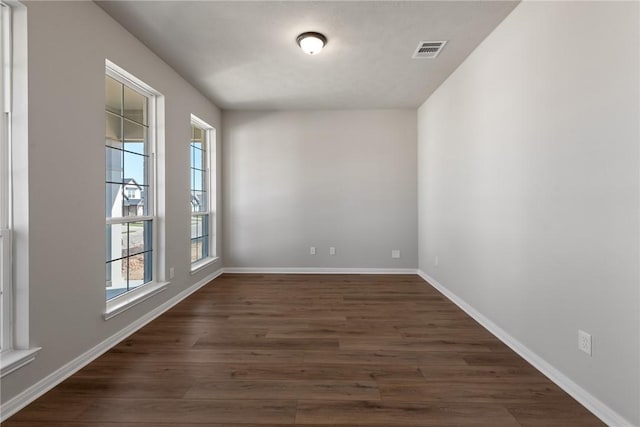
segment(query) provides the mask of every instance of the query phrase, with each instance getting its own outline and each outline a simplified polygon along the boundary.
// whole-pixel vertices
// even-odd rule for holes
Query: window
[[[215,203],[215,186],[211,178],[215,175],[215,156],[214,128],[192,115],[190,150],[190,183],[191,230],[190,234],[191,240],[190,251],[192,270],[196,270],[213,259],[215,255],[215,242],[214,238],[215,232],[215,216],[212,207]]]
[[[30,347],[28,322],[29,318],[29,284],[27,279],[29,234],[28,227],[28,198],[26,181],[28,158],[27,133],[28,126],[27,83],[26,7],[15,1],[5,2],[0,0],[0,377],[4,377],[34,360],[41,348]],[[21,63],[20,67],[13,66]]]
[[[139,287],[155,280],[156,264],[156,209],[154,204],[155,176],[154,150],[155,146],[155,108],[156,94],[136,79],[120,70],[108,65],[105,79],[106,157],[106,301],[113,300]]]
[[[13,329],[12,325],[13,305],[11,263],[12,246],[11,242],[10,199],[11,183],[10,162],[10,149],[11,135],[10,131],[11,115],[11,73],[12,67],[10,51],[10,45],[11,11],[7,5],[0,3],[0,62],[0,103],[1,107],[0,130],[0,308],[2,312],[0,320],[2,326],[0,330],[0,352],[10,351],[13,347]]]

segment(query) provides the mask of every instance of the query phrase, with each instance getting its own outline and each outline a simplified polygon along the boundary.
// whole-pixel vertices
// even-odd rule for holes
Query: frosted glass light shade
[[[299,35],[297,39],[297,43],[304,52],[310,55],[315,55],[319,53],[326,44],[326,37],[319,33],[312,32],[308,32]]]

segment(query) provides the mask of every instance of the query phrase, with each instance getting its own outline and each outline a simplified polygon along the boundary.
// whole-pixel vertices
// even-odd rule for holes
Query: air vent
[[[448,41],[421,41],[418,46],[412,57],[412,58],[417,59],[431,59],[436,58],[447,42]]]

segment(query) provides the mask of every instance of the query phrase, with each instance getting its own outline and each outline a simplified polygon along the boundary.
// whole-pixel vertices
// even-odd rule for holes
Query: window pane
[[[203,170],[206,169],[203,156],[203,151],[192,147],[192,167],[194,168]]]
[[[145,154],[147,133],[147,128],[144,126],[124,119],[123,127],[125,148],[125,150],[134,152],[140,154]]]
[[[127,256],[127,224],[108,224],[106,227],[106,261],[108,262],[122,258]]]
[[[126,86],[124,88],[124,107],[123,116],[129,119],[147,125],[147,98],[144,96]]]
[[[114,79],[108,76],[105,76],[105,86],[106,106],[106,110],[113,112],[119,115],[123,114],[122,113],[122,95],[123,85]]]
[[[136,254],[152,250],[151,241],[151,233],[152,221],[142,221],[136,222],[128,223],[128,247],[129,251],[128,255]]]
[[[199,237],[201,234],[199,230],[201,229],[201,223],[200,216],[193,215],[191,218],[191,238],[193,239]]]
[[[145,252],[143,255],[145,264],[144,283],[148,283],[152,281],[153,279],[153,275],[152,277],[153,272],[152,268],[153,252]]]
[[[209,255],[209,215],[201,215],[202,231],[202,258],[208,257]]]
[[[201,221],[201,227],[202,233],[201,231],[201,236],[208,236],[209,232],[209,215],[200,215]]]
[[[134,216],[143,216],[148,214],[146,195],[148,191],[148,187],[136,185],[134,181],[130,181],[124,185],[123,194],[123,216],[129,217]]]
[[[127,291],[127,281],[128,259],[124,259],[106,263],[106,273],[107,277],[106,288],[106,298],[107,300],[119,295]]]
[[[191,191],[191,202],[192,212],[207,212],[207,193],[202,191]]]
[[[191,145],[192,146],[194,150],[198,150],[202,151],[204,149],[204,145],[202,141],[200,141],[192,140]]]
[[[152,262],[152,220],[119,224],[110,224],[106,226],[106,271],[107,299],[112,298],[136,287],[152,280],[151,266]]]
[[[113,147],[122,148],[122,119],[116,115],[106,112],[106,145],[115,146]]]
[[[139,154],[131,153],[127,151],[123,151],[123,168],[124,182],[128,184],[133,180],[132,185],[146,185],[147,167],[147,161],[148,157]]]
[[[202,259],[202,244],[201,239],[195,239],[191,240],[191,261],[192,263],[201,259]]]
[[[191,191],[191,208],[192,212],[198,212],[200,209],[200,201],[196,196],[195,192]]]
[[[191,215],[191,262],[194,262],[209,256],[209,245],[208,241],[209,227],[209,215]]]
[[[147,252],[131,256],[128,259],[128,288],[131,290],[139,286],[152,280],[151,270],[152,254],[151,252]]]
[[[202,191],[203,189],[203,172],[196,169],[192,169],[192,176],[191,189],[195,191]]]
[[[119,217],[123,217],[123,209],[122,184],[114,184],[106,183],[106,197],[105,212],[107,218]]]
[[[145,258],[144,254],[140,254],[129,257],[129,270],[128,274],[129,284],[129,289],[132,289],[145,283]]]
[[[108,262],[114,258],[113,254],[112,253],[113,242],[111,241],[111,237],[112,229],[111,225],[107,224],[106,226],[105,233],[105,256],[106,262]],[[107,281],[111,280],[110,279],[110,273],[107,269]]]
[[[120,183],[123,179],[123,153],[121,150],[106,146],[106,181]]]

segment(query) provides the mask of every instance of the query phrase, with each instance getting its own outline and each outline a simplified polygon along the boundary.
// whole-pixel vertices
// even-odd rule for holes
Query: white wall
[[[420,268],[583,388],[635,424],[640,424],[639,277],[639,83],[638,2],[523,2],[505,20],[419,109],[419,224]],[[578,328],[593,334],[593,358],[577,349]]]
[[[189,164],[190,114],[196,115],[219,129],[220,111],[92,2],[27,2],[28,23],[29,189],[29,260],[27,273],[29,277],[30,343],[43,348],[35,361],[2,379],[1,390],[3,403],[177,294],[221,267],[219,262],[193,276],[189,275]],[[104,132],[104,79],[105,57],[147,83],[165,96],[166,242],[166,267],[175,267],[175,277],[167,290],[106,322],[101,315],[105,312]]]
[[[224,243],[226,267],[417,268],[417,219],[416,110],[372,110],[368,111],[339,111],[223,112]],[[401,249],[401,259],[391,259],[391,249]],[[329,246],[337,247],[336,256],[328,256]],[[309,256],[309,246],[317,246],[317,255]]]

